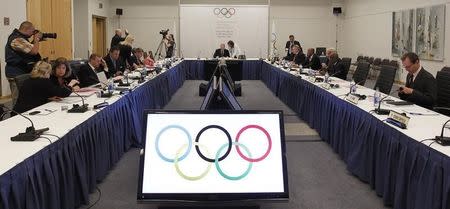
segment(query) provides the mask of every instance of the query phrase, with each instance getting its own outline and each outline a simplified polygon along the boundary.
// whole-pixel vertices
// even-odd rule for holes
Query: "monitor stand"
[[[189,207],[179,206],[177,207],[158,207],[158,209],[260,209],[260,207],[258,206],[237,206],[223,207],[225,206],[218,207],[214,206],[208,207],[209,206],[195,207]]]

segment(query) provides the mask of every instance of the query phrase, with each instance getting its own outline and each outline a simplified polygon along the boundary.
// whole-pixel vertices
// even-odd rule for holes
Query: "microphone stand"
[[[450,145],[450,137],[444,137],[444,131],[445,127],[450,121],[449,119],[448,121],[446,121],[442,127],[441,134],[440,136],[436,136],[435,139],[438,143],[444,146]]]
[[[70,88],[66,87],[64,87],[70,90],[71,92],[75,94],[82,99],[82,104],[81,106],[77,104],[73,104],[72,110],[71,108],[70,110],[69,108],[68,113],[83,113],[87,111],[88,111],[88,104],[85,104],[84,98],[80,95],[74,91],[73,92]]]
[[[20,116],[28,120],[31,124],[31,126],[26,128],[25,132],[17,134],[16,136],[11,137],[11,141],[33,141],[40,137],[40,135],[49,130],[49,128],[37,129],[36,130],[33,121],[29,118],[18,112],[5,106],[2,104],[0,104],[0,108],[3,108]]]
[[[376,114],[381,115],[387,115],[389,114],[391,110],[387,109],[381,109],[381,104],[384,100],[390,96],[390,94],[389,94],[385,96],[381,99],[380,100],[378,106],[379,107],[373,110]]]

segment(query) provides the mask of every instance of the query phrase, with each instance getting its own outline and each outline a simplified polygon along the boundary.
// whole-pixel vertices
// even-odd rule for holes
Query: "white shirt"
[[[413,74],[413,82],[414,82],[416,78],[420,71],[421,71],[422,67],[423,66],[419,65],[419,69],[414,73]]]
[[[230,57],[232,58],[237,57],[242,54],[241,53],[239,46],[236,44],[235,43],[234,48],[229,48]]]

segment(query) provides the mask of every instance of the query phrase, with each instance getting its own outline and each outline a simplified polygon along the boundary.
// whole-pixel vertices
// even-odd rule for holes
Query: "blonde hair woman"
[[[120,58],[128,67],[126,68],[132,68],[136,69],[137,67],[137,66],[134,62],[131,56],[132,56],[132,45],[134,41],[134,36],[130,35],[128,35],[125,39],[124,41],[120,42],[119,46],[118,44],[120,51]]]
[[[49,78],[52,70],[52,66],[48,63],[43,61],[38,61],[35,65],[32,71],[31,70],[30,78],[24,82],[22,86],[19,90],[19,96],[17,102],[14,107],[15,111],[22,113],[42,105],[50,101],[56,101],[61,99],[61,97],[65,97],[70,96],[71,92],[68,88],[56,86],[52,82]]]

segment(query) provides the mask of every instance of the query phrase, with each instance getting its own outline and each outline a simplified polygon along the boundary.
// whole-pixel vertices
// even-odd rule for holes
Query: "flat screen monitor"
[[[242,110],[242,108],[230,88],[223,79],[219,79],[220,81],[220,89],[219,89],[223,99],[227,102],[228,106],[233,110]]]
[[[283,115],[281,111],[231,111],[216,112],[194,111],[159,111],[155,110],[145,112],[145,144],[141,153],[138,189],[138,202],[211,202],[215,203],[233,201],[263,200],[284,201],[289,199],[286,160],[286,153],[283,120]]]

